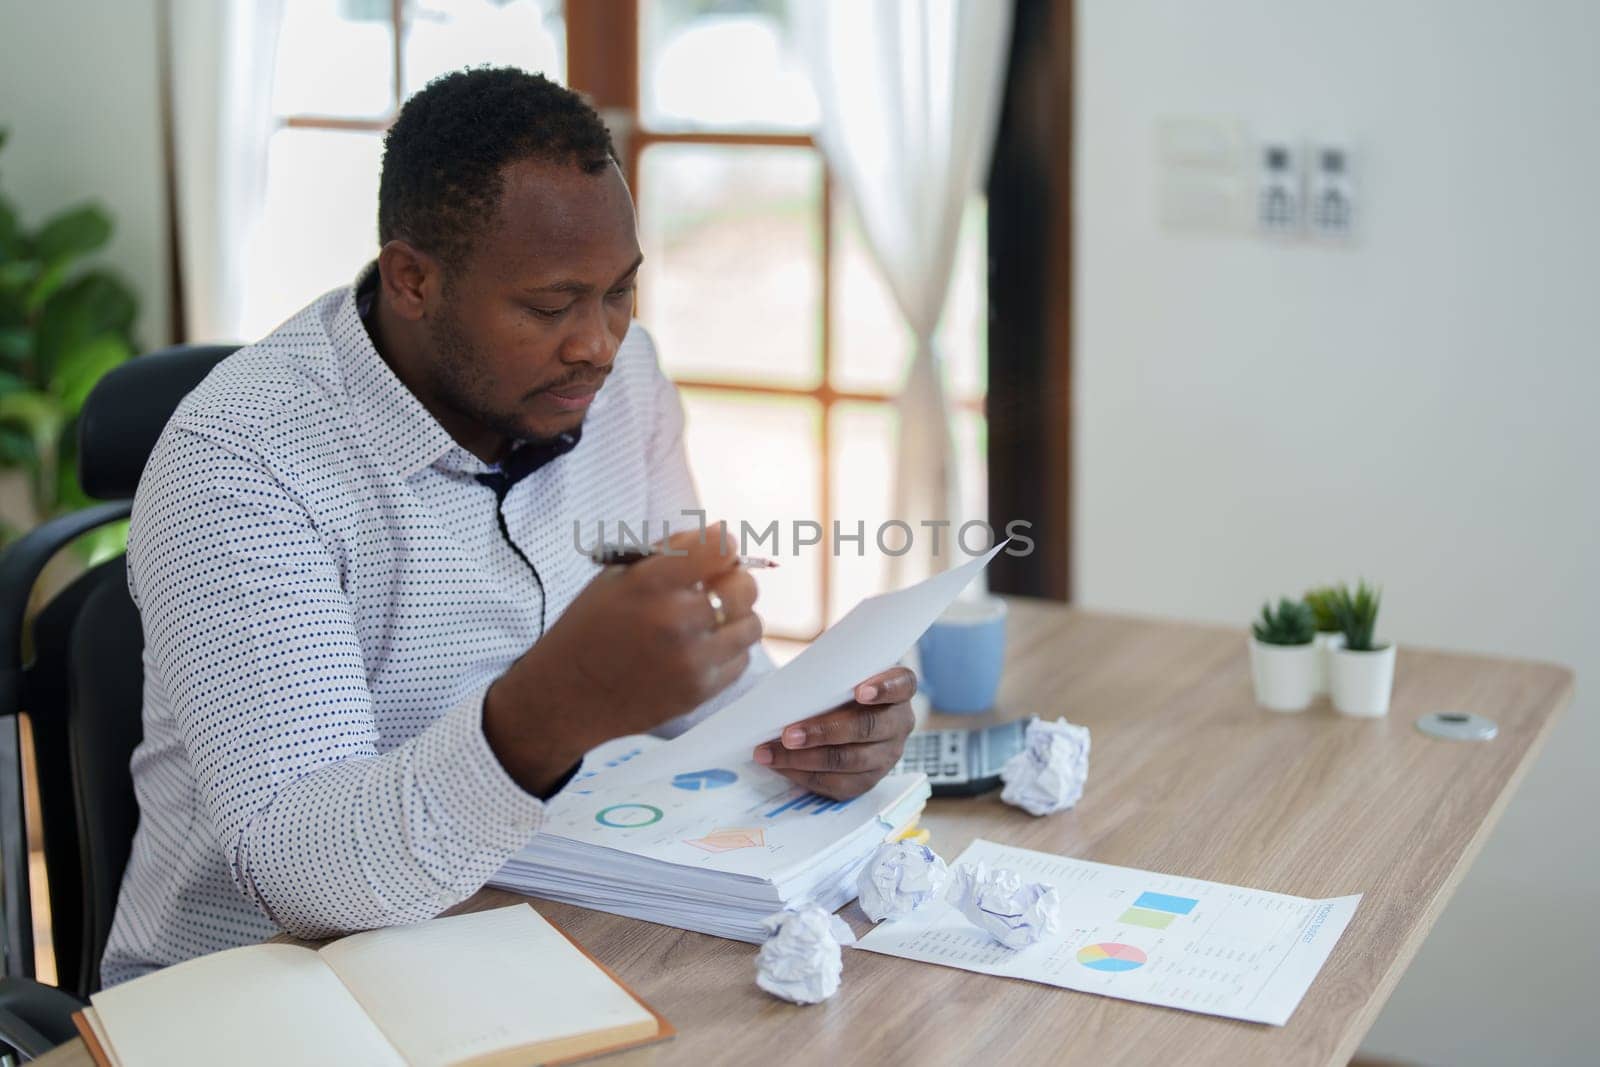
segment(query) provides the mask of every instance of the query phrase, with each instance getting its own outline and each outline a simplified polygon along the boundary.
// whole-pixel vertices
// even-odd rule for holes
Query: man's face
[[[632,317],[635,280],[641,260],[631,197],[616,166],[588,175],[575,166],[524,161],[506,166],[498,217],[477,238],[465,261],[452,266],[441,296],[442,306],[427,319],[435,354],[431,386],[439,398],[462,415],[508,439],[547,439],[576,428],[606,378]]]

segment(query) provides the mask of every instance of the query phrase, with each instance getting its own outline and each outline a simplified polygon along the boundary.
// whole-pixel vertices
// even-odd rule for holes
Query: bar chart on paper
[[[1071,859],[979,840],[955,862],[981,862],[1015,870],[1024,880],[1054,884],[1062,901],[1060,930],[1021,952],[1004,949],[948,905],[937,905],[902,921],[877,925],[857,946],[869,951],[1135,1001],[1278,1025],[1288,1021],[1353,914],[1360,895],[1316,900]]]
[[[1177,917],[1189,915],[1199,904],[1198,899],[1147,891],[1139,895],[1128,909],[1119,917],[1119,921],[1154,929],[1167,929]]]
[[[776,818],[788,812],[803,812],[814,815],[818,815],[844,809],[852,803],[848,800],[838,801],[811,792],[801,791],[796,795],[786,794],[778,805],[765,813],[764,817],[769,819]]]

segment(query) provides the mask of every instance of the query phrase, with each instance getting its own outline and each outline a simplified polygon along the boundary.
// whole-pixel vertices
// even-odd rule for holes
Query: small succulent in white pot
[[[1315,626],[1311,609],[1303,602],[1282,597],[1275,612],[1270,603],[1264,605],[1260,619],[1253,624],[1250,657],[1253,681],[1257,702],[1268,709],[1279,711],[1301,711],[1312,701],[1318,652],[1314,644]]]
[[[1328,695],[1333,650],[1344,646],[1345,638],[1333,602],[1338,590],[1330,585],[1309,590],[1303,598],[1313,614],[1316,631],[1314,642],[1317,651],[1314,681],[1314,695]]]
[[[1330,664],[1330,692],[1335,708],[1348,715],[1379,718],[1388,712],[1392,693],[1396,653],[1393,643],[1379,641],[1375,637],[1375,626],[1382,594],[1361,581],[1353,592],[1347,585],[1336,588],[1332,601],[1332,608],[1340,624],[1344,639],[1344,647],[1332,650]]]

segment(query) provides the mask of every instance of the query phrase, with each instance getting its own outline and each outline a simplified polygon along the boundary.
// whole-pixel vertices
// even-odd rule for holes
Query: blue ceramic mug
[[[932,706],[939,711],[961,714],[978,714],[992,708],[997,693],[1005,657],[1006,604],[1001,598],[987,596],[957,601],[923,634],[918,643],[920,665],[919,688],[929,696]]]

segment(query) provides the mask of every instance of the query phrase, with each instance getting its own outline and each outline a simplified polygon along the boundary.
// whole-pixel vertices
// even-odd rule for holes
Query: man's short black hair
[[[526,159],[576,167],[587,173],[599,173],[616,159],[610,135],[598,113],[578,94],[538,74],[511,68],[478,68],[454,72],[435,79],[406,102],[386,136],[379,193],[378,229],[380,245],[401,237],[451,265],[462,263],[474,239],[496,212],[502,191],[502,167]]]

